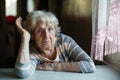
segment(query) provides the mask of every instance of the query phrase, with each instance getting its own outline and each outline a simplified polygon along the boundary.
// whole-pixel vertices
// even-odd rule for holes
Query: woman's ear
[[[31,30],[29,31],[31,36],[31,40],[34,40],[34,34],[33,30]]]
[[[34,37],[32,33],[31,36],[31,40],[34,40]]]

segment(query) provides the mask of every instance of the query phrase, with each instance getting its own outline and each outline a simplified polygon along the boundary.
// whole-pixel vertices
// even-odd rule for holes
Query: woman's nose
[[[44,30],[44,37],[48,38],[49,33],[48,32],[47,30]]]

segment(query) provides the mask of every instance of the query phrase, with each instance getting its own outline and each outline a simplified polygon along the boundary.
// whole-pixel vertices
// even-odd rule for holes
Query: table
[[[96,66],[97,69],[96,70],[94,73],[78,73],[68,72],[64,72],[48,71],[36,71],[33,76],[31,76],[25,79],[21,79],[16,76],[13,68],[9,68],[5,69],[7,68],[3,69],[5,68],[0,69],[0,80],[120,80],[120,72],[115,70],[112,68],[108,66],[103,66],[103,65],[101,66]]]

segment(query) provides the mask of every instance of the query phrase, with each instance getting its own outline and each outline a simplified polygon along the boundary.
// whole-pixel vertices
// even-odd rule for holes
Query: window
[[[93,5],[93,9],[91,10],[93,10],[92,19],[93,22],[92,23],[93,32],[92,45],[91,54],[93,58],[93,59],[103,61],[109,65],[110,65],[118,70],[120,70],[120,62],[119,64],[120,60],[120,31],[119,33],[120,27],[120,21],[119,23],[120,19],[120,11],[119,13],[120,7],[120,0],[92,0],[93,4],[91,5]]]
[[[18,15],[16,14],[17,12],[16,13],[17,9],[16,11],[17,5],[17,0],[5,0],[6,6],[6,16],[13,15],[14,16]]]
[[[27,3],[27,8],[28,12],[30,12],[34,10],[35,9],[34,0],[28,0]]]

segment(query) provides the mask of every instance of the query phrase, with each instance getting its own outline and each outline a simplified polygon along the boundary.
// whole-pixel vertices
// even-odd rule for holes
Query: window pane
[[[34,9],[34,1],[32,0],[28,0],[27,3],[27,8],[28,12],[32,12]]]
[[[17,0],[5,0],[6,2],[5,1],[6,5],[6,16],[7,16],[11,15],[16,16],[17,11],[16,13],[17,4]]]

